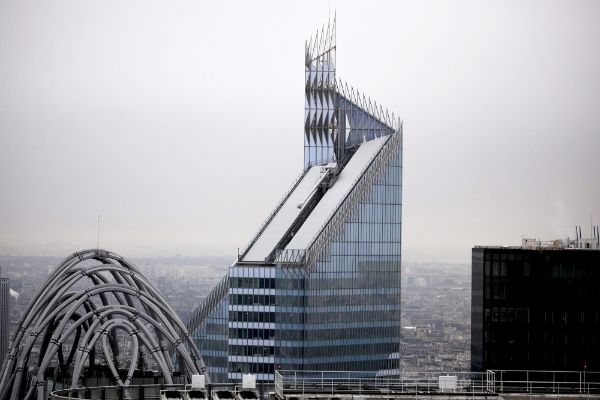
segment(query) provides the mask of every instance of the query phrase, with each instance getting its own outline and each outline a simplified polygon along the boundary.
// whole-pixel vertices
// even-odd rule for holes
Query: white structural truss
[[[107,251],[94,249],[74,253],[61,262],[34,296],[20,323],[2,368],[0,380],[0,400],[45,399],[44,374],[51,365],[59,368],[63,374],[72,375],[71,387],[78,387],[80,376],[85,366],[94,364],[96,349],[101,348],[114,380],[120,386],[129,386],[140,356],[146,361],[150,356],[158,366],[167,384],[173,383],[172,375],[174,371],[172,359],[177,353],[180,366],[184,365],[190,382],[192,374],[204,373],[205,366],[197,348],[184,325],[153,284],[146,279],[137,267],[119,255]],[[113,360],[118,352],[117,334],[119,329],[131,338],[132,352],[126,377],[119,376],[118,367]],[[39,349],[37,360],[29,359],[34,348]],[[71,349],[64,355],[63,345],[68,344]]]

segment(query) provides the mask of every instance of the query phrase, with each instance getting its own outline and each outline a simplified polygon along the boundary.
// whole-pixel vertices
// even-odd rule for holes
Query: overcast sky
[[[519,245],[522,236],[551,239],[574,236],[575,225],[581,225],[585,237],[590,235],[590,212],[600,226],[600,1],[430,2],[354,2],[333,0],[308,2],[0,1],[0,253],[68,254],[77,250],[96,246],[96,218],[100,214],[100,246],[130,257],[142,255],[223,255],[235,258],[298,174],[303,166],[304,42],[337,10],[337,75],[404,119],[403,260],[468,260],[473,245]]]

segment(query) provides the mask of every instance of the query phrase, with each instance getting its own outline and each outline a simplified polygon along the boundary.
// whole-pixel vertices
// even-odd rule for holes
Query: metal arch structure
[[[54,363],[64,371],[72,370],[71,387],[76,388],[86,362],[94,364],[96,344],[100,345],[114,380],[121,386],[129,386],[139,355],[147,359],[148,355],[143,348],[148,349],[167,383],[173,383],[172,375],[174,370],[172,358],[177,353],[180,366],[184,368],[189,380],[192,374],[205,374],[206,369],[198,349],[185,326],[157,289],[140,271],[136,266],[117,254],[102,250],[92,249],[74,253],[62,261],[38,290],[29,305],[15,333],[0,375],[0,400],[45,399],[44,372]],[[115,330],[125,331],[132,339],[132,355],[126,378],[122,380],[110,355],[118,351]],[[30,355],[34,346],[39,349],[38,363],[30,363]],[[63,352],[63,344],[72,340],[72,345],[66,360]]]

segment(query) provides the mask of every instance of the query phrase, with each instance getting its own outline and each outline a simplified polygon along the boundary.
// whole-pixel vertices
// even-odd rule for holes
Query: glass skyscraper
[[[540,242],[534,239],[523,239],[522,247],[477,247],[472,249],[472,326],[471,362],[473,371],[500,370],[579,371],[600,371],[600,240],[597,233],[593,239],[578,239],[574,241],[564,241]],[[539,380],[554,379],[551,373],[545,377],[537,376]]]
[[[365,371],[366,376],[382,369],[398,368],[390,356],[399,349],[400,331],[400,291],[402,184],[402,127],[400,121],[338,80],[336,76],[335,20],[306,44],[304,166],[300,174],[231,267],[228,274],[193,314],[187,325],[201,352],[213,383],[240,379],[244,373],[255,373],[260,381],[273,381],[275,370],[332,371]]]

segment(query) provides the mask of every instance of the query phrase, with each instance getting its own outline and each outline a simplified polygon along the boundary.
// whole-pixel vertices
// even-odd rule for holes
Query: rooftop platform
[[[400,372],[387,370],[376,372],[327,371],[275,371],[275,382],[257,383],[253,394],[257,394],[257,400],[363,400],[439,399],[494,399],[517,400],[600,399],[600,372],[565,371],[501,370],[479,372]],[[112,386],[59,390],[51,393],[51,399],[56,400],[77,398],[101,400],[114,399],[147,400],[160,398],[161,392],[191,390],[190,385],[131,385],[127,387]],[[228,390],[236,400],[243,391],[241,382],[233,383],[207,383],[204,393],[207,399],[216,400],[214,395]]]

